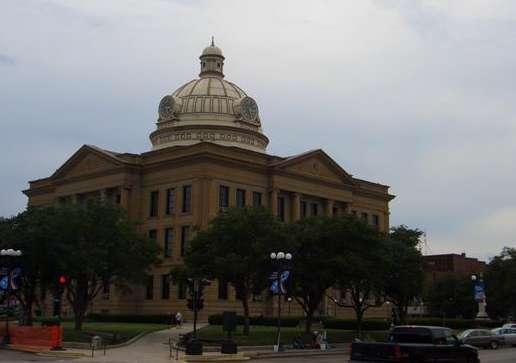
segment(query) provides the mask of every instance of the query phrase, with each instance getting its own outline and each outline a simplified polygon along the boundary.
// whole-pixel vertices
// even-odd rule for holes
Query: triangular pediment
[[[84,145],[65,162],[52,176],[52,178],[64,178],[80,176],[108,170],[119,167],[124,163],[119,158],[107,151],[94,147],[88,145]]]
[[[338,182],[343,182],[347,184],[353,184],[352,176],[343,169],[330,157],[323,151],[319,149],[290,157],[273,164],[273,168],[297,174],[314,177],[318,177],[322,179]]]

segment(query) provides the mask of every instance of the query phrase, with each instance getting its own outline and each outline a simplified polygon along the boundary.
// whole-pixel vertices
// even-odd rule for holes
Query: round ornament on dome
[[[161,120],[168,120],[173,119],[177,110],[179,106],[179,105],[174,96],[168,95],[164,97],[161,99],[158,110],[159,116]]]
[[[235,106],[237,111],[241,116],[243,120],[247,122],[258,123],[258,107],[256,102],[250,97],[246,96],[239,100]]]

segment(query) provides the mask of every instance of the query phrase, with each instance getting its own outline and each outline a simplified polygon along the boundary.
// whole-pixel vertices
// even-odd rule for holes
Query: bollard
[[[95,349],[100,349],[101,347],[102,342],[102,338],[99,336],[93,336],[91,341],[92,357],[93,359],[94,355]]]

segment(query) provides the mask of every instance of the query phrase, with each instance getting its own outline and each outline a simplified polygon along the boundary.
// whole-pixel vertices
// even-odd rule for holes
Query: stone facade
[[[91,308],[95,312],[142,314],[158,314],[179,311],[187,312],[183,286],[168,283],[167,276],[172,266],[182,264],[182,256],[195,227],[202,228],[225,207],[266,206],[282,221],[288,222],[312,215],[337,215],[351,212],[385,233],[389,228],[389,201],[394,197],[388,193],[388,186],[355,178],[344,170],[322,150],[315,150],[288,157],[269,155],[263,151],[269,140],[262,134],[259,118],[255,112],[253,135],[264,142],[258,147],[241,144],[239,139],[226,141],[203,136],[169,145],[155,145],[152,151],[140,154],[118,153],[85,144],[50,177],[30,182],[30,187],[25,192],[29,199],[29,205],[62,205],[68,203],[83,203],[88,197],[111,201],[126,209],[131,217],[142,222],[142,231],[158,241],[163,250],[163,264],[153,269],[146,286],[135,286],[131,295],[122,295],[115,291],[106,291],[96,299]],[[169,136],[180,131],[192,133],[197,129],[213,128],[226,134],[233,129],[242,132],[252,126],[243,126],[237,111],[232,110],[233,122],[223,114],[198,113],[199,123],[194,125],[195,115],[188,108],[183,115],[176,103],[184,101],[164,101],[159,122],[171,124],[159,126],[150,138],[155,141],[156,134],[162,127]],[[213,282],[207,289],[205,295],[205,308],[199,317],[204,320],[209,314],[230,310],[241,312],[241,304],[230,287]],[[273,303],[264,295],[254,297],[250,307],[253,315],[270,315],[274,311]],[[350,308],[340,308],[328,299],[321,307],[321,314],[343,317],[353,316]],[[287,315],[302,315],[297,303],[287,303],[284,310]],[[204,50],[202,57],[213,56],[215,61],[221,57],[221,51],[216,49]],[[240,100],[234,95],[233,103],[249,102],[248,119],[253,118],[253,102]],[[382,316],[389,315],[383,308],[369,310],[369,315]],[[346,292],[331,291],[337,300],[346,300]],[[221,76],[215,69],[200,74],[212,77]],[[223,119],[220,125],[215,124],[220,115]],[[179,90],[174,97],[183,97]]]

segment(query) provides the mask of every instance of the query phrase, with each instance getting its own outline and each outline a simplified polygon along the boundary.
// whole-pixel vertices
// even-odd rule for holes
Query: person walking
[[[182,324],[183,317],[181,313],[181,312],[178,311],[175,316],[176,326],[176,328],[181,328]]]

